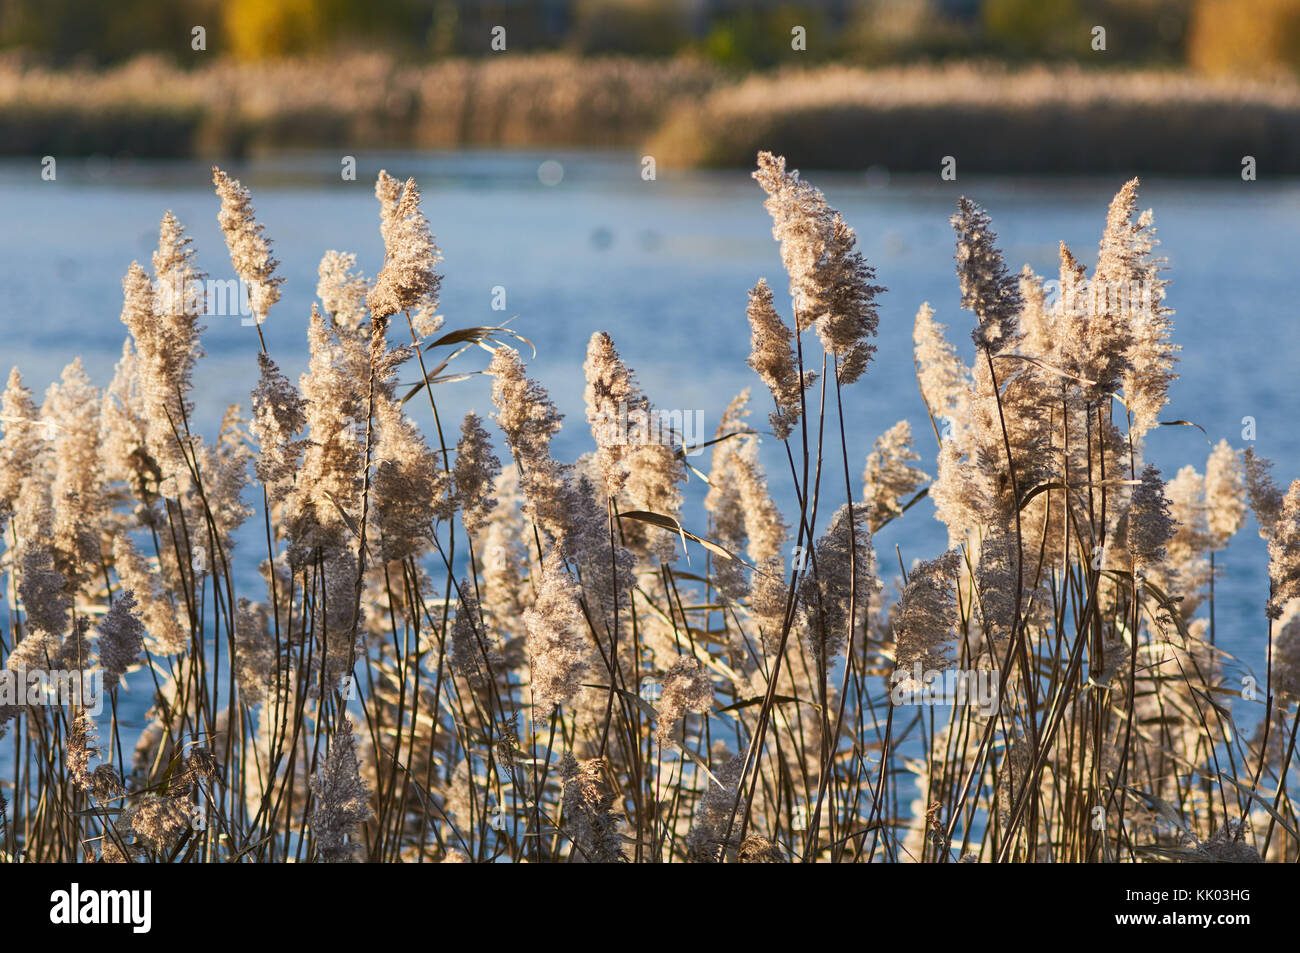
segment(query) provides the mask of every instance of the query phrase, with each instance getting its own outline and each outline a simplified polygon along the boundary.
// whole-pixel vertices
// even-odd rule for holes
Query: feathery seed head
[[[563,788],[564,814],[571,828],[577,849],[577,856],[588,862],[597,863],[614,863],[626,861],[621,838],[617,830],[619,818],[614,812],[614,794],[604,776],[607,764],[604,759],[598,758],[579,762],[570,751],[562,760],[560,771]]]
[[[1283,503],[1283,494],[1274,483],[1270,473],[1273,462],[1256,454],[1253,447],[1247,447],[1244,452],[1245,479],[1250,506],[1256,516],[1261,537],[1268,540],[1272,534],[1275,526],[1280,517]]]
[[[401,312],[409,312],[417,334],[429,334],[436,330],[441,321],[436,315],[441,279],[435,268],[442,257],[420,205],[420,190],[413,177],[400,187],[385,171],[381,171],[376,186],[376,195],[381,204],[381,231],[385,245],[385,261],[367,298],[368,305],[374,318],[382,318]]]
[[[217,217],[225,238],[235,272],[248,286],[250,308],[258,324],[265,321],[270,309],[279,299],[283,277],[275,276],[274,272],[279,263],[271,254],[271,241],[264,235],[264,226],[256,221],[249,190],[214,165],[213,170],[213,185],[223,204]]]
[[[1208,527],[1215,549],[1222,549],[1243,525],[1246,508],[1246,494],[1245,475],[1241,452],[1233,449],[1225,439],[1215,446],[1207,461],[1205,476],[1205,497]]]
[[[1269,613],[1271,617],[1278,618],[1284,605],[1290,600],[1300,597],[1300,478],[1293,482],[1285,495],[1268,539],[1270,588]]]
[[[491,450],[490,440],[479,416],[471,411],[463,420],[452,477],[456,502],[461,509],[463,523],[468,533],[477,534],[498,502],[491,495],[493,484],[501,470],[501,462]]]
[[[896,662],[898,670],[910,670],[918,661],[924,669],[946,669],[954,663],[948,653],[955,639],[955,629],[957,621],[956,578],[963,564],[960,551],[951,549],[935,559],[920,563],[912,568],[894,615],[893,625],[897,645]]]
[[[781,244],[782,259],[790,279],[790,291],[795,303],[798,332],[815,325],[825,351],[844,362],[840,364],[840,383],[852,383],[864,370],[875,348],[866,340],[875,335],[879,319],[874,297],[884,289],[871,283],[876,275],[856,247],[856,235],[837,212],[828,206],[822,193],[801,179],[797,171],[787,171],[784,158],[760,151],[754,177],[768,195],[764,204],[773,220],[773,235]]]
[[[814,384],[817,374],[810,372],[800,373],[797,367],[792,332],[779,317],[773,304],[772,293],[765,280],[761,279],[749,293],[747,315],[751,328],[751,355],[747,362],[768,387],[777,406],[770,419],[775,435],[782,440],[789,436],[802,414],[803,392]]]
[[[325,253],[318,267],[319,278],[316,292],[322,311],[343,327],[353,330],[359,329],[367,317],[366,301],[370,288],[369,284],[362,274],[353,271],[356,265],[356,255],[330,250]]]
[[[143,647],[144,625],[136,611],[138,604],[132,591],[126,590],[114,601],[98,627],[99,638],[98,642],[100,662],[104,671],[105,687],[115,688],[128,669],[139,661]]]
[[[707,713],[713,705],[713,689],[708,668],[693,656],[681,656],[664,675],[658,707],[657,739],[660,745],[665,747],[673,744],[673,738],[688,711]]]
[[[1143,471],[1140,484],[1133,489],[1129,519],[1129,545],[1138,568],[1151,568],[1165,559],[1165,547],[1175,532],[1175,525],[1170,513],[1170,505],[1165,493],[1165,483],[1161,478],[1159,469],[1149,463]]]
[[[874,450],[867,458],[863,475],[865,510],[862,517],[867,520],[870,531],[874,533],[887,521],[902,514],[903,510],[901,500],[912,497],[929,477],[924,472],[909,465],[921,457],[913,450],[910,423],[903,419],[875,441]]]
[[[353,846],[347,843],[348,837],[355,837],[362,824],[374,817],[369,802],[370,792],[360,772],[351,722],[343,718],[334,734],[322,767],[310,780],[311,788],[316,797],[311,817],[311,827],[323,859],[327,862],[343,862],[357,858]]]
[[[1016,278],[1008,272],[988,215],[982,208],[963,196],[958,201],[958,211],[950,221],[957,234],[955,257],[962,295],[961,305],[976,315],[978,322],[972,334],[976,347],[991,351],[1001,349],[1017,336],[1017,316],[1022,303]]]
[[[527,649],[530,660],[532,689],[535,702],[544,716],[574,698],[582,688],[582,683],[590,665],[592,654],[588,639],[587,624],[579,602],[580,590],[564,568],[558,554],[553,552],[545,559],[535,605],[524,613],[524,621],[527,631]]]

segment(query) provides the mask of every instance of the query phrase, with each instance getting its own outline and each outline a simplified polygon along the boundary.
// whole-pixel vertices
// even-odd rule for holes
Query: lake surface
[[[608,330],[658,408],[702,411],[710,436],[727,402],[744,387],[754,387],[755,423],[763,420],[771,402],[747,366],[746,290],[765,275],[789,319],[787,286],[759,187],[743,172],[666,172],[647,183],[635,154],[357,154],[357,181],[341,181],[338,155],[284,155],[228,167],[249,187],[287,282],[263,330],[272,355],[293,378],[306,366],[305,329],[323,251],[353,251],[368,276],[383,262],[373,181],[379,169],[416,178],[445,260],[442,304],[447,329],[513,320],[512,327],[538,345],[529,372],[544,381],[569,423],[556,442],[557,454],[570,460],[591,447],[584,416],[582,363],[591,331]],[[1185,463],[1203,470],[1209,447],[1223,437],[1241,448],[1243,416],[1256,418],[1258,452],[1274,460],[1279,484],[1300,475],[1300,385],[1293,362],[1300,354],[1300,329],[1292,272],[1300,209],[1300,182],[1151,180],[1142,185],[1141,207],[1155,209],[1183,361],[1165,418],[1193,420],[1205,429],[1163,427],[1148,437],[1147,454],[1170,477]],[[163,211],[171,208],[193,236],[201,268],[214,278],[232,277],[205,162],[59,161],[56,181],[42,182],[37,159],[0,162],[0,370],[17,363],[37,394],[78,354],[99,386],[107,385],[121,348],[121,279],[133,258],[147,264]],[[911,331],[917,306],[928,299],[968,361],[970,314],[959,310],[949,218],[960,193],[988,208],[1009,265],[1055,276],[1060,239],[1091,267],[1110,200],[1122,179],[918,178],[809,173],[855,230],[887,293],[882,296],[878,360],[846,393],[854,490],[872,440],[902,417],[910,419],[927,472],[934,473],[934,447],[912,370]],[[1252,519],[1232,544],[1218,592],[1218,641],[1262,679],[1265,641],[1266,555]],[[210,437],[228,403],[243,404],[256,380],[256,335],[235,316],[208,318],[207,356],[195,378],[200,425]],[[884,567],[896,567],[895,544],[906,563],[938,554],[947,538],[926,502],[875,540]],[[489,381],[475,376],[436,392],[445,427],[469,409],[490,414]],[[770,438],[763,451],[778,494],[790,491],[783,454]],[[687,527],[702,529],[701,484],[688,487]],[[458,359],[464,370],[482,370],[488,355],[475,349]],[[497,286],[506,289],[506,311],[491,309]],[[411,412],[428,426],[428,404],[415,402]]]

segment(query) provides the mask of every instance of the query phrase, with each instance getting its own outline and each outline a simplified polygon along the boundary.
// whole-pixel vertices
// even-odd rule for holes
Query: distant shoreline
[[[774,149],[803,168],[938,171],[945,156],[953,156],[958,172],[1240,174],[1244,156],[1254,156],[1259,176],[1300,173],[1300,84],[1212,80],[1177,72],[1085,71],[1073,67],[1020,69],[964,64],[867,70],[840,66],[737,77],[698,61],[510,54],[502,57],[405,66],[380,55],[247,66],[223,62],[188,72],[151,57],[104,71],[47,70],[0,58],[0,154],[41,156],[232,157],[285,149],[338,149],[342,154],[379,149],[610,147],[641,149],[663,167],[749,167],[758,149]]]

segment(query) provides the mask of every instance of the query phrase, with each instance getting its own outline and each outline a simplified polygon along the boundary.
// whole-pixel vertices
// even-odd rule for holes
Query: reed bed
[[[0,512],[9,621],[1,647],[5,673],[89,673],[103,679],[103,707],[26,696],[0,709],[7,765],[0,842],[6,860],[130,862],[1216,862],[1300,859],[1293,781],[1300,692],[1300,480],[1281,492],[1262,458],[1220,442],[1205,462],[1166,479],[1144,456],[1144,436],[1162,423],[1177,356],[1151,213],[1138,214],[1135,179],[1111,203],[1092,276],[1063,245],[1059,280],[1007,270],[986,212],[963,198],[954,213],[957,275],[976,357],[966,366],[927,305],[915,316],[916,370],[937,450],[927,474],[906,421],[886,428],[855,413],[855,388],[870,387],[881,287],[847,223],[781,158],[761,152],[757,171],[787,276],[754,284],[746,306],[761,397],[737,394],[708,444],[707,472],[696,467],[606,333],[592,335],[585,367],[592,450],[570,464],[551,455],[562,417],[524,362],[532,346],[508,327],[444,328],[437,307],[440,257],[415,184],[380,174],[376,189],[386,260],[372,279],[346,253],[326,252],[307,332],[309,370],[292,383],[249,329],[251,414],[232,407],[214,440],[192,432],[191,371],[202,355],[199,265],[180,222],[166,214],[150,270],[132,262],[124,281],[122,362],[103,392],[74,360],[38,403],[15,368],[0,405]],[[1271,554],[1256,635],[1269,660],[1258,686],[1233,680],[1216,636],[1214,579],[1251,509]],[[221,227],[259,323],[277,306],[281,279],[246,188],[214,169]],[[886,524],[923,518],[916,502],[928,495],[948,532],[948,549],[918,562],[874,551],[873,536]],[[495,421],[441,419],[437,397],[448,382],[487,373]],[[787,465],[795,499],[783,511],[767,487],[761,440]],[[866,426],[882,432],[866,461],[848,459],[845,433]],[[985,691],[935,700],[924,689],[957,675]],[[118,714],[126,690],[154,700],[143,725]],[[702,493],[707,526],[682,525],[686,490]]]
[[[1276,173],[1295,174],[1300,136],[1300,89],[1290,77],[1271,81],[1213,80],[1179,72],[1092,70],[1073,67],[1010,69],[994,64],[957,64],[866,70],[842,66],[753,75],[738,83],[718,87],[706,98],[676,106],[646,146],[662,163],[687,166],[745,166],[759,148],[771,148],[809,168],[859,170],[878,164],[890,169],[935,172],[944,156],[955,156],[963,171],[1005,174],[1014,172],[1129,173],[1142,170],[1184,174],[1238,174],[1246,154]]]
[[[508,54],[479,60],[453,59],[426,65],[407,64],[383,54],[353,54],[339,58],[240,64],[221,59],[183,71],[161,57],[141,57],[117,68],[52,70],[26,63],[15,55],[0,59],[0,150],[10,154],[129,154],[150,156],[233,155],[272,148],[324,148],[331,149],[505,147],[556,145],[611,147],[633,145],[658,125],[668,104],[700,97],[720,78],[716,69],[689,59],[659,62],[615,57],[580,59],[560,54]]]
[[[1300,89],[1292,79],[1261,81],[1206,78],[1175,72],[1033,67],[1021,69],[974,63],[867,69],[836,65],[741,75],[684,56],[669,60],[512,53],[415,65],[380,54],[242,64],[215,58],[185,70],[159,57],[143,57],[112,69],[46,69],[13,54],[0,57],[0,152],[16,155],[230,156],[280,148],[359,149],[580,146],[642,148],[664,165],[747,167],[759,148],[774,148],[806,168],[861,170],[871,165],[934,172],[944,155],[956,156],[963,171],[1240,173],[1242,156],[1255,155],[1261,175],[1300,172]]]

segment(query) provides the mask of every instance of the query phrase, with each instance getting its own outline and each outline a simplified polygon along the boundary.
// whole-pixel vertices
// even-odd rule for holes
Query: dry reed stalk
[[[1,399],[0,512],[12,637],[1,646],[7,674],[102,672],[109,690],[105,710],[5,699],[0,730],[12,736],[2,850],[34,860],[225,862],[254,860],[724,862],[1294,860],[1300,857],[1295,796],[1300,482],[1284,494],[1259,458],[1224,444],[1168,481],[1143,456],[1143,435],[1158,421],[1176,360],[1150,214],[1136,214],[1137,180],[1121,188],[1106,220],[1094,282],[1149,285],[1148,296],[1049,307],[1043,278],[1006,269],[986,212],[963,198],[954,217],[961,301],[971,311],[976,363],[964,366],[926,305],[916,317],[916,372],[939,445],[935,478],[918,469],[907,423],[884,429],[857,482],[847,451],[851,385],[866,387],[880,292],[850,228],[781,158],[761,154],[758,172],[791,284],[791,326],[764,280],[749,295],[754,369],[773,396],[772,437],[782,444],[797,504],[783,513],[768,490],[746,393],[733,401],[718,429],[705,501],[707,561],[687,567],[680,552],[685,450],[671,432],[625,440],[612,422],[623,412],[648,418],[653,408],[608,334],[593,336],[586,366],[594,454],[567,464],[550,450],[562,418],[502,327],[443,332],[436,314],[440,256],[415,185],[381,175],[377,187],[386,261],[371,281],[348,254],[327,252],[308,333],[310,367],[295,386],[259,345],[249,446],[236,410],[211,444],[190,429],[201,316],[194,301],[166,293],[199,273],[180,222],[164,217],[152,275],[133,263],[123,284],[128,341],[113,383],[100,395],[75,361],[39,406],[15,370]],[[1236,728],[1214,625],[1214,576],[1250,505],[1269,544],[1268,668],[1256,737]],[[436,400],[448,364],[483,346],[508,465],[474,414],[449,446]],[[274,262],[246,190],[216,171],[223,229],[264,315],[279,294]],[[949,535],[948,551],[900,570],[890,597],[871,537],[929,495]],[[936,707],[914,693],[945,672],[993,694]],[[236,547],[248,481],[259,482],[265,553]],[[122,686],[154,697],[141,731],[117,717]],[[427,404],[439,439],[430,447],[407,410]],[[423,383],[402,395],[394,374],[415,355]],[[1063,286],[1080,289],[1088,274],[1062,247]],[[254,594],[234,567],[256,559],[266,588]]]

